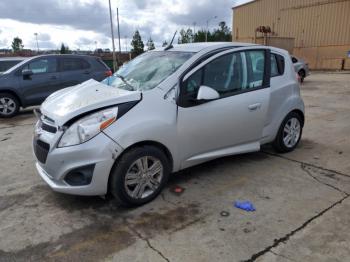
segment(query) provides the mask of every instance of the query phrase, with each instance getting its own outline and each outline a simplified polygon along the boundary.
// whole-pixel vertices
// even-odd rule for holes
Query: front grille
[[[47,124],[43,122],[42,122],[41,126],[42,130],[52,133],[56,133],[57,132],[57,128],[53,126]]]
[[[49,150],[50,150],[50,145],[40,140],[38,140],[34,139],[34,146],[33,144],[35,156],[37,157],[38,161],[39,161],[44,164],[45,164]]]

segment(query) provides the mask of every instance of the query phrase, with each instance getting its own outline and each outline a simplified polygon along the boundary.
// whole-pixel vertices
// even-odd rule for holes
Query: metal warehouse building
[[[304,58],[312,69],[350,69],[350,0],[256,0],[239,6],[233,7],[233,24],[232,29],[233,37],[233,41],[248,42],[264,44],[280,47],[288,50],[296,56]]]

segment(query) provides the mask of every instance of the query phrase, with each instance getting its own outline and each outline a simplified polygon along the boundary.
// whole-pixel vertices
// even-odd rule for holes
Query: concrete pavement
[[[0,261],[187,261],[347,261],[350,256],[350,222],[349,217],[350,198],[350,74],[316,73],[306,79],[302,92],[306,105],[306,122],[303,138],[299,147],[293,153],[278,155],[270,147],[264,147],[261,152],[219,159],[175,174],[162,194],[150,204],[134,209],[118,208],[112,200],[104,200],[98,197],[78,197],[54,193],[36,174],[31,149],[31,140],[34,118],[29,109],[12,120],[0,120]],[[233,207],[234,200],[251,200],[258,209],[254,212],[245,212]],[[186,190],[178,196],[170,191],[177,184]],[[222,211],[228,212],[229,216],[223,216]]]

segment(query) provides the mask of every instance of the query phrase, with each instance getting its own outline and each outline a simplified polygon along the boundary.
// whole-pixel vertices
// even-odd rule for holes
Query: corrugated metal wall
[[[270,26],[277,36],[282,37],[295,37],[295,47],[311,47],[335,45],[346,45],[350,44],[350,0],[256,0],[255,2],[239,7],[233,9],[233,41],[246,41],[253,42],[255,29],[259,26]]]

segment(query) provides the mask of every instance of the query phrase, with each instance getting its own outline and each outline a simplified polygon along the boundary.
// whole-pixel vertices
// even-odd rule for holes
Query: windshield
[[[4,72],[3,73],[3,74],[7,74],[15,70],[20,67],[27,62],[28,58],[26,58],[22,61],[19,61],[17,64],[12,67],[8,68],[8,70]]]
[[[139,90],[142,91],[153,89],[178,69],[181,65],[193,55],[193,53],[187,52],[163,51],[155,51],[153,52],[148,52],[132,60],[119,69],[113,76],[107,78],[102,82],[108,85],[122,89],[133,91]]]

